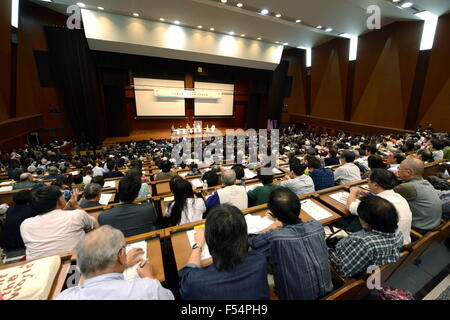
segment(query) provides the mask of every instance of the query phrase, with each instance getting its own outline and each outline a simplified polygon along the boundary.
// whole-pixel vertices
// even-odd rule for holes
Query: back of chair
[[[327,296],[322,299],[324,300],[361,300],[369,294],[369,290],[364,280],[356,280],[346,284],[337,290],[333,292]]]
[[[446,240],[450,235],[450,221],[447,221],[440,229],[438,234],[435,240],[435,243],[440,243]]]

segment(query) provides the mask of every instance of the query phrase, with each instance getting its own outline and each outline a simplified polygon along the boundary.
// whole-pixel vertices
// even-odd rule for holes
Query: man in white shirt
[[[236,174],[234,170],[225,170],[222,174],[222,180],[225,187],[217,191],[211,196],[206,200],[206,206],[208,209],[223,204],[228,204],[233,205],[241,210],[248,209],[248,200],[246,188],[242,186],[235,185],[236,181]]]
[[[336,169],[334,173],[334,178],[336,183],[341,185],[349,183],[356,181],[361,180],[361,173],[359,167],[354,164],[355,157],[355,153],[351,151],[346,150],[341,153],[340,159],[342,166]]]
[[[48,256],[73,249],[84,235],[98,226],[96,219],[90,216],[80,208],[77,201],[78,193],[77,189],[74,191],[72,197],[69,202],[65,201],[63,195],[58,186],[44,186],[33,191],[31,203],[34,210],[37,214],[35,217],[26,219],[20,226],[20,232],[26,248],[26,254],[27,260]],[[74,210],[64,210],[68,208],[76,209]]]
[[[104,171],[103,170],[101,161],[99,161],[93,169],[93,177],[98,176],[103,176]]]
[[[77,264],[80,268],[82,275],[85,280],[82,285],[70,288],[62,292],[55,300],[174,300],[174,296],[170,290],[163,288],[159,280],[155,279],[152,265],[150,261],[146,262],[142,261],[142,256],[143,250],[135,248],[126,255],[126,243],[123,235],[121,231],[110,226],[106,225],[92,232],[84,237],[76,247],[77,259]],[[134,266],[139,277],[125,280],[123,273],[125,269]]]
[[[389,201],[396,208],[398,215],[398,229],[403,235],[403,244],[406,245],[411,242],[410,234],[412,221],[412,214],[407,200],[393,190],[397,183],[395,176],[391,171],[384,169],[373,169],[368,180],[369,191],[374,194]],[[366,191],[356,187],[350,188],[350,194],[347,201],[347,206],[349,210],[353,215],[358,215],[357,210],[360,202],[357,197],[366,193]]]
[[[288,180],[281,182],[281,186],[289,189],[297,195],[300,195],[308,193],[315,192],[315,188],[313,180],[310,176],[304,174],[305,168],[306,170],[306,165],[300,163],[299,159],[295,158],[290,164],[290,172],[288,178]]]

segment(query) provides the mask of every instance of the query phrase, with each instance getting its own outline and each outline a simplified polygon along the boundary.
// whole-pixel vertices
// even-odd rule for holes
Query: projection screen
[[[221,91],[221,98],[217,99],[195,99],[195,116],[216,117],[228,117],[233,116],[234,88],[234,84],[209,83],[205,82],[195,82],[195,90],[214,90]]]

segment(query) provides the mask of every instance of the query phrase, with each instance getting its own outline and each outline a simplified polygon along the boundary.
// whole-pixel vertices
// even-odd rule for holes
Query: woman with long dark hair
[[[170,184],[170,188],[174,196],[174,201],[171,203],[166,211],[165,216],[170,218],[171,223],[173,226],[201,220],[206,208],[203,198],[195,198],[191,183],[178,176],[171,178]]]

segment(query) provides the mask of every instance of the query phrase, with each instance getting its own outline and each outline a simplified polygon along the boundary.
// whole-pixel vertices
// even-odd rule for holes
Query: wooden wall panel
[[[405,119],[414,78],[418,56],[423,22],[397,22],[378,30],[364,35],[359,38],[358,55],[356,67],[351,121],[390,127],[404,128]]]
[[[283,58],[289,62],[288,76],[292,77],[292,81],[291,96],[284,99],[284,103],[288,106],[288,113],[298,113],[302,114],[306,113],[306,107],[305,92],[304,88],[305,84],[305,61],[306,51],[304,50],[292,49],[290,50],[285,50],[283,53]]]
[[[419,112],[418,124],[422,124],[422,126],[426,126],[431,122],[436,131],[450,132],[450,42],[450,13],[440,17],[438,23],[433,48],[431,51],[431,55]]]
[[[345,101],[347,86],[348,56],[349,40],[341,38],[330,41],[312,49],[312,69],[311,92],[311,115],[321,117],[337,119],[344,119],[345,109]]]
[[[11,1],[3,1],[0,7],[0,78],[0,122],[8,119],[10,112],[11,77]]]

